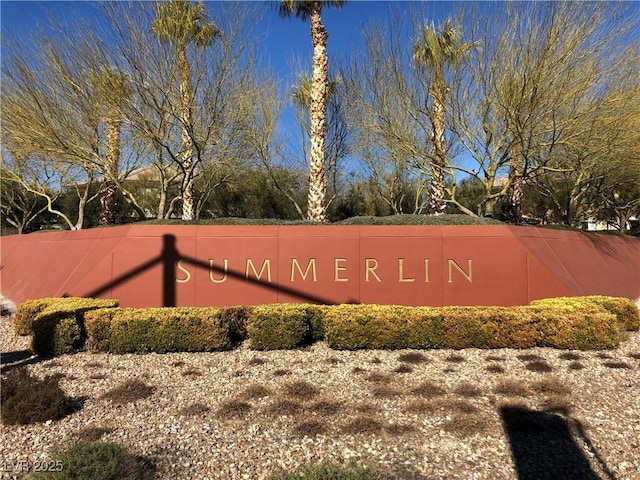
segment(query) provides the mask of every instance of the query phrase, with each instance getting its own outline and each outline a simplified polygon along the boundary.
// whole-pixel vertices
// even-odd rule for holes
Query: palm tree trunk
[[[310,112],[311,129],[310,134],[311,143],[309,185],[307,215],[309,220],[319,222],[326,222],[326,207],[325,203],[326,191],[325,164],[324,160],[325,152],[325,136],[327,127],[326,112],[326,103],[328,79],[328,60],[326,49],[328,34],[321,20],[320,9],[314,9],[311,14],[311,33],[313,48],[313,69]]]
[[[446,157],[445,134],[445,98],[447,89],[446,82],[436,74],[430,92],[433,102],[432,140],[434,148],[434,156],[432,164],[431,181],[431,190],[430,194],[431,200],[428,213],[432,215],[441,215],[445,213],[446,206],[445,197],[445,177]]]
[[[178,48],[178,65],[180,76],[181,86],[180,84],[181,104],[180,118],[182,125],[182,149],[181,153],[184,176],[182,184],[182,220],[186,221],[190,221],[194,219],[194,184],[193,180],[194,166],[193,162],[194,150],[193,140],[190,133],[190,129],[192,126],[192,103],[191,70],[187,57],[186,48]]]
[[[118,109],[112,107],[107,115],[106,128],[107,143],[106,158],[106,167],[100,200],[101,204],[100,223],[101,226],[109,226],[115,224],[115,215],[117,207],[117,187],[113,179],[117,177],[119,169],[119,161],[121,148],[120,144],[121,136],[121,126],[120,115]]]

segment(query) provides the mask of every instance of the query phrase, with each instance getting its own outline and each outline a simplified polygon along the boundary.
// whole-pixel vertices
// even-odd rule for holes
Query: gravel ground
[[[605,352],[570,352],[547,349],[513,350],[371,351],[335,352],[322,343],[298,351],[256,352],[245,347],[224,353],[124,355],[80,353],[43,361],[24,352],[29,339],[13,335],[11,318],[0,319],[0,348],[4,372],[25,364],[35,375],[63,374],[60,384],[68,395],[85,399],[82,409],[59,421],[27,426],[1,425],[0,466],[50,459],[52,448],[91,434],[126,445],[133,453],[148,457],[155,465],[158,479],[263,479],[279,466],[290,470],[304,463],[354,461],[375,467],[388,479],[503,479],[566,478],[640,479],[640,333],[629,334],[619,349]],[[110,398],[109,392],[134,378],[153,388],[148,397],[129,402]],[[1,478],[22,478],[24,473],[4,471]]]

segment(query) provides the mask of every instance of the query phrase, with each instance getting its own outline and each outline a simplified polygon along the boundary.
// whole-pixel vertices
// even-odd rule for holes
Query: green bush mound
[[[591,296],[537,300],[528,306],[508,307],[416,307],[385,305],[337,305],[281,304],[219,308],[209,307],[149,308],[115,308],[117,301],[70,298],[24,302],[22,307],[20,324],[24,329],[29,323],[33,335],[32,347],[36,353],[43,355],[70,353],[86,346],[92,350],[116,353],[179,352],[183,351],[198,352],[228,350],[249,339],[251,348],[258,350],[292,349],[325,339],[330,348],[343,349],[528,348],[542,346],[566,349],[608,349],[620,345],[620,331],[638,329],[640,325],[638,310],[630,300],[622,298]]]
[[[572,297],[562,297],[550,298],[533,301],[531,305],[557,306],[576,305],[580,306],[593,305],[603,308],[617,317],[621,330],[634,331],[640,330],[640,312],[632,300],[627,298],[593,295],[594,296]]]
[[[77,410],[79,402],[66,396],[64,391],[59,387],[59,376],[47,376],[41,379],[31,375],[26,368],[22,367],[9,371],[1,381],[0,396],[1,402],[1,416],[3,424],[31,424],[60,419]]]
[[[44,356],[51,356],[72,353],[82,349],[86,338],[84,322],[84,315],[91,310],[118,307],[117,300],[69,297],[52,300],[36,314],[31,324],[31,348],[36,354]]]
[[[61,300],[60,298],[42,298],[40,299],[35,299],[27,300],[18,305],[14,317],[14,330],[16,335],[25,336],[32,334],[32,324],[38,314],[47,307],[54,302]]]
[[[617,317],[601,307],[590,305],[560,305],[552,307],[533,305],[520,308],[535,320],[542,334],[542,338],[538,346],[562,349],[591,350],[610,349],[618,347],[621,341],[619,324]]]
[[[438,348],[441,335],[432,333],[441,331],[442,317],[437,309],[426,307],[412,307],[377,305],[359,305],[352,304],[335,306],[325,312],[324,323],[325,339],[331,348],[340,349],[357,349],[368,348],[377,349],[388,348],[392,349],[411,348]]]
[[[123,446],[115,442],[101,441],[90,442],[86,441],[81,441],[56,452],[51,460],[46,461],[50,467],[50,471],[33,472],[28,478],[32,480],[146,480],[154,478],[155,468],[151,462],[144,457],[133,455]]]
[[[274,304],[255,307],[251,309],[247,324],[247,332],[251,347],[256,350],[291,349],[310,344],[315,341],[322,340],[324,336],[324,326],[323,317],[331,307],[305,304]]]
[[[131,308],[95,310],[86,314],[85,323],[88,338],[87,345],[90,350],[117,353],[134,353],[203,352],[228,350],[233,347],[232,333],[241,334],[243,321],[237,317],[243,310],[206,307],[173,307],[171,308]]]
[[[459,349],[466,348],[529,348],[543,346],[565,349],[604,349],[616,347],[621,342],[616,317],[605,310],[591,305],[500,307],[444,307],[440,308],[369,305],[339,305],[327,311],[325,317],[325,340],[330,347],[336,349],[416,349],[439,348]]]
[[[398,214],[400,215],[377,216],[358,216],[335,222],[339,225],[475,225],[502,224],[504,223],[488,217],[475,217],[464,214],[448,214],[435,216],[419,214]],[[137,224],[168,225],[182,225],[186,224],[199,225],[326,225],[307,220],[265,219],[230,217],[221,217],[223,218],[193,220],[187,222],[176,219],[153,219],[142,221]]]

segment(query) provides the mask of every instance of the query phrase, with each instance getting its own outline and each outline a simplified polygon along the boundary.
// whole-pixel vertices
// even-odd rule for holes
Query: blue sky
[[[308,23],[295,18],[284,20],[280,18],[277,12],[277,1],[256,1],[264,4],[265,16],[258,26],[258,31],[267,35],[263,53],[271,65],[281,75],[287,74],[294,59],[308,59],[310,65],[312,51]],[[423,2],[398,1],[394,2],[378,1],[361,1],[353,0],[346,3],[341,10],[327,9],[323,12],[323,20],[329,33],[328,50],[330,56],[345,56],[359,43],[363,26],[373,19],[385,20],[389,8],[408,9],[418,6]],[[44,26],[48,25],[48,15],[52,13],[57,20],[73,22],[77,17],[100,23],[100,12],[93,2],[77,1],[9,1],[1,0],[0,5],[0,17],[3,30],[8,30],[24,38],[39,25]],[[455,2],[429,2],[426,7],[432,20],[438,23],[446,18],[455,6]],[[216,6],[220,2],[207,2],[214,23]]]
[[[364,1],[350,0],[340,9],[327,8],[323,12],[323,21],[329,33],[328,52],[331,58],[346,57],[361,43],[363,28],[373,20],[385,21],[390,8],[406,11],[422,6],[427,13],[426,21],[439,23],[445,20],[456,6],[456,2]],[[288,91],[295,82],[300,68],[311,70],[312,48],[308,23],[294,17],[283,19],[277,14],[278,1],[257,0],[252,3],[264,5],[264,17],[256,26],[256,34],[265,39],[261,55],[279,78],[283,87]],[[81,1],[1,1],[0,2],[0,20],[3,32],[9,31],[27,43],[30,34],[40,28],[46,28],[49,24],[49,17],[53,16],[60,23],[73,25],[79,18],[97,25],[105,21],[95,2]],[[301,156],[300,132],[292,107],[288,107],[283,113],[280,124],[282,130],[290,140],[290,146]],[[217,8],[221,2],[209,1],[207,5],[211,19],[215,24]]]

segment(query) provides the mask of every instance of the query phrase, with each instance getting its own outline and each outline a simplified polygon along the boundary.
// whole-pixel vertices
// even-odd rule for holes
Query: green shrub
[[[57,452],[47,464],[52,466],[54,471],[32,473],[29,478],[35,480],[145,480],[154,478],[154,467],[148,460],[143,457],[133,455],[123,446],[114,442],[101,441],[93,442],[81,441]],[[55,471],[59,465],[61,471]]]
[[[465,348],[529,348],[537,346],[547,346],[566,349],[602,349],[616,347],[620,342],[618,326],[614,316],[596,305],[578,306],[472,307],[444,307],[440,308],[367,305],[340,305],[327,310],[325,317],[325,337],[329,347],[337,349],[392,349],[409,348],[413,349],[442,348],[460,349]]]
[[[403,215],[375,216],[365,216],[353,217],[336,223],[343,225],[484,225],[501,224],[503,223],[490,218],[482,217],[474,217],[463,214],[448,214],[435,216],[431,215],[409,214],[401,214]]]
[[[30,424],[42,422],[49,420],[57,420],[76,410],[78,405],[76,401],[67,397],[58,384],[59,376],[47,376],[42,380],[29,374],[25,367],[11,370],[1,381],[0,395],[1,401],[1,415],[3,424]]]
[[[502,316],[505,312],[496,313],[493,309],[484,316],[484,309],[476,307],[446,307],[442,309],[444,326],[443,330],[443,346],[454,349],[471,348],[475,347],[480,348],[495,348],[498,343],[495,337],[496,325],[496,320],[500,320]]]
[[[537,324],[543,337],[537,346],[543,346],[564,349],[584,350],[609,349],[617,347],[620,343],[620,333],[619,324],[616,316],[600,307],[592,305],[570,305],[548,307],[544,305],[534,305],[521,308],[527,312]]]
[[[42,356],[51,356],[67,354],[75,352],[81,349],[82,343],[81,329],[74,314],[55,314],[39,315],[33,325],[33,334],[31,340],[31,350],[35,353]]]
[[[407,348],[408,329],[402,313],[407,310],[406,307],[379,305],[338,305],[327,311],[325,317],[325,338],[330,348],[351,350],[367,348],[391,348],[396,349]]]
[[[377,216],[358,216],[335,222],[341,225],[480,225],[503,224],[497,220],[484,217],[474,217],[464,214],[447,214],[438,216],[415,214],[403,214],[399,215]],[[193,220],[187,223],[193,225],[318,225],[317,223],[307,220],[261,219],[230,217],[221,217],[221,218]],[[154,219],[141,222],[138,224],[169,225],[183,225],[185,221],[174,219]]]
[[[81,349],[85,343],[86,337],[84,322],[84,315],[89,311],[102,308],[112,308],[118,306],[118,302],[114,300],[69,297],[58,299],[51,302],[37,314],[31,326],[32,337],[31,342],[31,348],[36,354],[44,356],[57,355],[72,353]]]
[[[325,327],[324,320],[326,313],[334,306],[324,305],[310,305],[305,305],[305,309],[309,324],[309,343],[311,343],[324,340],[325,336]]]
[[[57,298],[42,298],[40,299],[36,299],[26,300],[17,306],[14,318],[14,328],[16,335],[26,336],[32,334],[32,325],[37,315],[48,306],[52,303],[61,299]]]
[[[228,325],[229,331],[229,338],[234,345],[238,345],[248,338],[247,329],[247,321],[251,311],[252,307],[244,306],[239,306],[237,307],[233,307],[223,308],[221,311],[221,319],[224,325]]]
[[[85,320],[88,338],[87,345],[89,349],[96,351],[105,351],[113,353],[133,353],[202,352],[227,350],[233,347],[230,335],[230,319],[242,316],[232,315],[229,309],[202,307],[176,307],[174,308],[145,308],[103,309],[87,313]]]
[[[320,335],[320,328],[317,324],[321,309],[315,306],[300,304],[274,304],[254,307],[250,314],[247,327],[251,348],[258,350],[290,349],[311,343],[313,335],[312,321],[316,323],[316,335]]]
[[[621,330],[636,331],[640,330],[640,312],[632,300],[621,297],[615,297],[592,295],[594,296],[574,297],[560,297],[537,300],[531,303],[532,305],[564,306],[569,305],[580,306],[593,305],[601,307],[616,316],[621,327]]]
[[[376,305],[340,305],[327,310],[325,314],[325,339],[331,348],[352,350],[361,348],[418,349],[439,348],[443,346],[444,320],[440,309],[428,307],[415,307]]]
[[[538,345],[542,337],[535,320],[519,307],[444,307],[442,310],[444,327],[443,346],[456,349],[467,348],[530,348]]]

